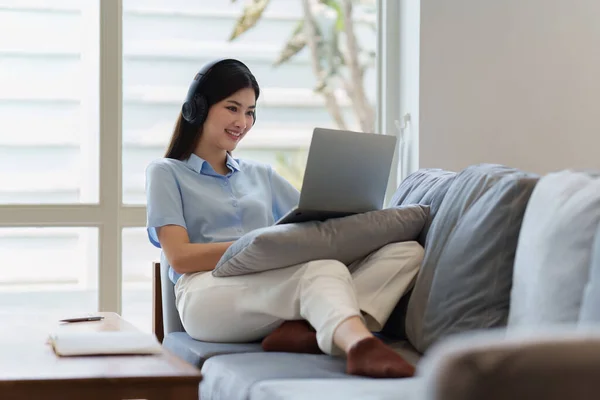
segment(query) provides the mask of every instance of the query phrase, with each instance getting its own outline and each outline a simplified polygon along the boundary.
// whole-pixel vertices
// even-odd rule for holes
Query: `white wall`
[[[421,0],[419,166],[457,170],[477,162],[497,162],[539,173],[570,167],[600,167],[600,0]]]

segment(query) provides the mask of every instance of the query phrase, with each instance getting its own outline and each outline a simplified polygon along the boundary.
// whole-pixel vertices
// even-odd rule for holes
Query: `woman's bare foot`
[[[376,378],[402,378],[414,376],[415,368],[407,362],[396,352],[392,348],[385,344],[379,339],[375,337],[370,337],[361,340],[351,346],[347,354],[347,363],[346,372],[349,374],[366,376]]]
[[[291,321],[286,321],[261,341],[263,350],[273,352],[287,352],[298,353],[321,354],[323,353],[318,346],[316,336],[316,332],[308,322],[304,320],[295,320]]]

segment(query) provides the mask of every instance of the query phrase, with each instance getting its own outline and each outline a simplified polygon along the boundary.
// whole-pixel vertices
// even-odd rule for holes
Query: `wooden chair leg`
[[[161,275],[160,272],[160,262],[153,262],[153,287],[152,316],[153,332],[157,338],[160,343],[162,343],[164,336],[163,316],[162,307]]]

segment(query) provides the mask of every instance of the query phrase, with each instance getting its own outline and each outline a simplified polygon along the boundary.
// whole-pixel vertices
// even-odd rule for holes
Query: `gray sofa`
[[[263,352],[259,343],[238,344],[201,342],[193,339],[184,332],[174,304],[173,286],[167,276],[166,267],[155,264],[155,332],[165,348],[201,369],[203,376],[198,393],[203,400],[220,399],[448,399],[569,398],[573,400],[600,397],[600,336],[595,325],[600,319],[600,180],[595,172],[566,171],[540,176],[500,165],[473,165],[457,173],[435,169],[423,169],[412,174],[401,183],[388,206],[423,204],[430,206],[431,219],[418,239],[425,249],[425,257],[413,289],[402,298],[379,336],[417,367],[417,376],[409,379],[372,379],[346,375],[344,359],[322,355]]]

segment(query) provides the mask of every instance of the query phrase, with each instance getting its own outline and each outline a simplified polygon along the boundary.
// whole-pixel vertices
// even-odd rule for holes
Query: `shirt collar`
[[[205,161],[205,160],[196,155],[192,153],[188,159],[183,162],[191,169],[197,173],[201,173],[200,172]]]
[[[240,171],[241,169],[238,160],[233,158],[230,153],[227,153],[227,157],[226,164],[231,170],[236,171]]]
[[[207,160],[205,160],[193,153],[192,153],[188,159],[183,162],[191,169],[197,173],[201,173],[203,167]],[[228,152],[227,154],[226,165],[232,172],[236,172],[241,170],[238,160],[234,159]]]

